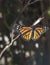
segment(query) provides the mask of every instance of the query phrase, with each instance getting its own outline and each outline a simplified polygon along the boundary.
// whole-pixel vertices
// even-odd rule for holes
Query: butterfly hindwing
[[[28,32],[24,35],[23,34],[23,39],[28,40],[30,40],[32,35],[32,30]]]
[[[40,35],[34,30],[34,33],[32,39],[35,40],[39,39]]]

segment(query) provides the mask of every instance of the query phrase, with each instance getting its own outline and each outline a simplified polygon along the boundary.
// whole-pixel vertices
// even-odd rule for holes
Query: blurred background
[[[43,21],[38,24],[38,26],[41,25],[39,26],[43,26],[45,25],[49,27],[50,28],[50,0],[0,0],[0,52],[2,51],[5,46],[9,44],[11,40],[10,35],[11,31],[12,31],[11,29],[15,22],[16,23],[20,24],[20,23],[25,25],[28,26],[32,25],[34,21],[35,22],[39,17],[44,16],[45,18]],[[26,41],[21,38],[18,38],[18,39],[14,41],[13,45],[5,51],[0,60],[0,65],[50,65],[50,29],[45,33],[45,34],[41,36],[39,40],[35,41],[31,40],[30,41]],[[28,6],[28,1],[30,1],[30,3]]]

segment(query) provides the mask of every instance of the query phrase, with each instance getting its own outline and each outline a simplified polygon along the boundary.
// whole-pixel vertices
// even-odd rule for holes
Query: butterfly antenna
[[[37,19],[32,25],[32,27],[36,25],[41,22],[42,19],[44,19],[44,17],[41,17]]]

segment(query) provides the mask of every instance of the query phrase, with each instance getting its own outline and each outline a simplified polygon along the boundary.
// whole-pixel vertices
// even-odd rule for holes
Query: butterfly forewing
[[[40,27],[37,27],[35,30],[40,34],[44,33],[45,29],[44,31],[44,28]]]
[[[31,27],[23,27],[19,29],[20,33],[23,34],[29,30],[33,30],[32,29]]]

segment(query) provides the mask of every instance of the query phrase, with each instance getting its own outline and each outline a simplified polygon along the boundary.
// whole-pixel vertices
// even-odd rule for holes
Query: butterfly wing
[[[30,40],[32,35],[32,30],[28,32],[24,35],[23,34],[23,39],[28,40]]]
[[[19,29],[21,34],[23,34],[22,36],[23,39],[25,39],[25,40],[30,40],[32,35],[32,28],[31,27],[23,27]],[[29,31],[30,30],[30,31]],[[27,31],[28,31],[28,32]],[[25,32],[26,32],[26,33]],[[24,34],[25,33],[25,34]]]
[[[33,37],[31,38],[34,40],[38,40],[41,36],[43,34],[48,30],[43,27],[38,27],[36,28],[35,28]]]

